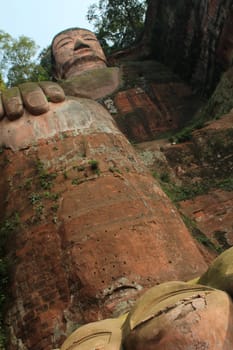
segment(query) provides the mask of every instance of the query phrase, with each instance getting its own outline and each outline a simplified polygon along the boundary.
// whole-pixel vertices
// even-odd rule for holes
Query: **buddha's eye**
[[[71,42],[66,42],[62,44],[62,46],[61,44],[59,48],[61,48],[65,46]]]
[[[68,39],[64,39],[60,41],[57,45],[57,49],[59,49],[69,44],[72,44],[73,42],[73,41]]]
[[[96,41],[96,39],[91,37],[85,37],[82,39],[89,41]]]

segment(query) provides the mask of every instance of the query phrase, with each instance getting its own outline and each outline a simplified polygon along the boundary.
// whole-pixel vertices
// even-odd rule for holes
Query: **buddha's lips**
[[[74,52],[76,52],[83,49],[91,49],[89,50],[93,51],[89,45],[85,44],[77,43],[74,48]]]
[[[75,56],[79,56],[80,59],[84,53],[86,55],[88,53],[92,56],[94,56],[94,54],[91,48],[87,46],[83,45],[84,46],[81,46],[78,48],[74,50],[74,54]]]

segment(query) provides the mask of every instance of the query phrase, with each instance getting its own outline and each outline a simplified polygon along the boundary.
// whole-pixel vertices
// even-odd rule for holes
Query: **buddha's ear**
[[[56,64],[56,61],[53,53],[53,49],[51,45],[51,72],[53,81],[57,81],[62,79],[61,74],[59,74],[59,70]]]
[[[59,75],[57,68],[56,70],[55,63],[52,68],[52,73],[53,81],[57,81],[61,80],[61,78],[60,73]]]

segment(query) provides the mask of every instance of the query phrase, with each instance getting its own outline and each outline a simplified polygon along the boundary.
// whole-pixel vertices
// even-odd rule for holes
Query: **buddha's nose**
[[[84,48],[89,48],[89,46],[81,40],[79,39],[75,42],[74,49],[74,50],[78,50]]]

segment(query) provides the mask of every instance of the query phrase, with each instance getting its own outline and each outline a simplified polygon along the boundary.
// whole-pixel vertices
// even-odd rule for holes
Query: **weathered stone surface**
[[[127,62],[122,63],[121,68],[123,80],[121,88],[119,92],[114,93],[111,97],[114,103],[115,109],[112,114],[119,128],[131,141],[140,142],[153,139],[163,132],[173,130],[185,124],[194,114],[202,103],[200,97],[197,97],[193,91],[173,73],[169,69],[155,61],[149,61],[143,62]]]
[[[233,167],[233,156],[232,152],[233,144],[233,112],[223,116],[217,120],[212,121],[202,128],[202,129],[194,131],[192,135],[192,140],[194,145],[194,149],[196,149],[196,157],[198,157],[204,169],[205,164],[210,169],[202,172],[202,176],[204,177],[209,175],[210,177],[223,178],[232,175]]]
[[[232,226],[233,208],[233,192],[216,189],[207,194],[197,196],[193,199],[182,201],[179,203],[183,214],[189,217],[196,222],[198,228],[213,242],[215,242],[216,246],[220,246],[224,249],[228,248],[233,245],[233,230]]]
[[[61,350],[81,349],[88,350],[91,348],[100,349],[105,348],[113,350],[119,350],[123,347],[130,350],[135,349],[173,349],[191,349],[198,348],[219,350],[222,349],[231,349],[233,337],[232,332],[233,305],[229,296],[225,293],[207,286],[199,285],[195,283],[188,283],[173,281],[155,286],[146,291],[136,302],[128,314],[124,315],[118,319],[108,319],[88,324],[79,328],[69,336],[67,340],[62,344]],[[232,273],[232,254],[229,250],[227,255],[226,252],[214,262],[212,266],[204,276],[206,281],[213,282],[215,274],[220,272],[220,278],[221,282],[230,281],[228,272]]]
[[[169,349],[210,349],[217,350],[223,349],[230,350],[232,347],[233,335],[232,330],[233,308],[232,301],[226,293],[197,285],[193,286],[178,282],[169,282],[153,288],[146,292],[137,302],[130,313],[124,326],[124,334],[123,345],[126,350],[163,349],[171,350]]]
[[[232,139],[233,131],[233,113],[222,116],[220,119],[209,122],[203,128],[195,130],[190,137],[191,141],[183,143],[172,145],[167,144],[163,149],[164,153],[169,164],[173,168],[180,166],[177,170],[177,174],[183,182],[197,181],[198,179],[213,178],[211,179],[219,178],[219,179],[227,177],[231,174],[233,169],[232,150],[233,143]]]
[[[22,116],[24,112],[23,105],[19,89],[17,87],[13,87],[13,88],[3,91],[1,97],[2,97],[2,101],[4,105],[4,110],[9,120],[14,120]]]
[[[8,308],[6,319],[11,337],[9,349],[49,350],[59,346],[71,331],[81,324],[106,317],[116,316],[130,309],[138,295],[153,285],[172,279],[186,280],[201,274],[206,268],[205,260],[185,227],[177,211],[145,168],[126,139],[119,131],[106,111],[95,102],[82,99],[70,99],[55,106],[50,103],[51,111],[38,118],[33,118],[27,114],[13,123],[4,119],[0,133],[2,145],[8,148],[0,153],[2,173],[0,181],[0,218],[9,220],[15,212],[20,221],[13,240],[9,240],[9,254],[16,256],[11,287],[13,294],[12,304]],[[119,70],[105,68],[102,61],[100,70],[87,72],[81,77],[67,82],[66,91],[74,95],[74,88],[79,84],[75,94],[98,99],[110,93],[118,104],[103,102],[111,108],[117,118],[140,111],[139,122],[135,131],[134,126],[129,130],[138,141],[153,137],[156,132],[175,128],[187,119],[187,106],[194,105],[193,93],[176,77],[166,70],[152,70],[155,64],[136,63],[123,69],[124,84],[121,92],[114,96],[115,89],[119,88],[120,77]],[[168,166],[181,183],[187,174],[191,174],[196,166],[195,160],[204,165],[209,162],[211,168],[221,173],[222,160],[229,155],[227,149],[232,137],[229,133],[231,118],[226,116],[229,123],[225,130],[220,157],[213,152],[217,140],[216,135],[220,121],[213,128],[209,126],[193,136],[194,143],[186,148],[175,146],[170,154],[181,151],[188,156],[188,151],[195,149],[203,156],[197,159],[196,154],[191,156],[194,166],[190,167],[187,159],[183,162],[184,168],[175,169],[167,148],[164,152]],[[223,344],[222,330],[226,331],[227,316],[232,310],[226,295],[223,304],[215,304],[214,318],[210,302],[210,314],[206,313],[205,325],[202,332],[202,313],[197,326],[201,341],[194,346],[205,346],[207,327],[224,310],[224,318],[217,323],[220,331],[210,334],[220,338],[221,349],[230,349],[229,344]],[[205,58],[202,67],[195,66],[193,73],[208,70]],[[198,297],[191,305],[196,311],[200,305]],[[190,302],[184,305],[184,315],[190,312]],[[208,88],[213,82],[212,76],[206,80]],[[94,61],[86,65],[87,69],[95,67]],[[89,52],[89,48],[82,47],[84,56]],[[126,70],[131,71],[131,79],[126,78]],[[178,325],[181,330],[187,319]],[[204,17],[211,12],[209,7]],[[211,134],[211,143],[206,142]],[[186,345],[191,340],[184,339]],[[148,67],[143,71],[143,65]]]
[[[29,113],[25,113],[23,117],[12,123],[5,119],[2,122],[0,133],[1,145],[16,151],[33,145],[37,145],[40,140],[54,137],[60,133],[68,132],[72,132],[73,135],[84,134],[82,135],[98,132],[115,134],[120,132],[115,126],[108,113],[100,105],[93,101],[88,99],[79,99],[71,98],[64,103],[56,104],[50,104],[50,111],[37,118],[33,118]]]
[[[145,32],[141,45],[146,45],[148,53],[148,45],[156,59],[172,68],[184,78],[190,80],[197,88],[202,89],[206,92],[212,91],[219,79],[221,73],[229,62],[229,58],[232,57],[232,27],[231,23],[232,13],[232,2],[229,0],[204,0],[196,1],[195,3],[179,1],[173,2],[166,0],[162,2],[158,0],[148,0],[148,7]]]
[[[44,95],[43,91],[37,83],[25,83],[20,85],[20,91],[22,98],[24,102],[24,105],[29,112],[34,115],[39,115],[45,113],[49,110],[49,105],[45,95]]]
[[[56,79],[68,79],[75,76],[79,75],[86,71],[101,68],[106,67],[106,58],[101,46],[94,33],[88,30],[79,28],[71,28],[58,33],[54,38],[52,44],[52,52],[54,59],[54,75]]]
[[[221,117],[226,114],[230,113],[233,107],[232,95],[233,93],[233,68],[229,68],[227,72],[223,74],[216,88],[205,107],[200,111],[200,115],[202,114],[205,118],[205,120],[212,120]]]
[[[171,144],[166,140],[159,140],[138,144],[136,148],[147,166],[153,172],[163,181],[168,188],[170,184],[172,192],[172,184],[176,185],[180,191],[175,199],[179,204],[182,214],[192,220],[195,224],[197,229],[201,231],[217,248],[225,249],[233,244],[232,219],[232,210],[233,204],[231,176],[233,170],[232,149],[232,139],[233,114],[231,113],[211,122],[204,127],[193,132],[191,140],[188,142],[177,144]]]
[[[121,130],[129,139],[137,142],[153,138],[160,131],[166,130],[166,124],[164,120],[161,112],[158,108],[152,101],[146,93],[140,88],[136,88],[117,93],[114,100],[117,111],[115,118],[117,123]]]
[[[161,282],[173,279],[190,279],[201,274],[207,268],[204,260],[176,210],[155,181],[148,173],[129,143],[116,127],[107,112],[97,102],[80,99],[75,99],[59,104],[49,113],[41,117],[32,117],[34,131],[27,127],[27,116],[23,116],[20,132],[18,126],[19,120],[11,125],[10,134],[14,135],[8,145],[16,151],[8,149],[1,153],[2,175],[0,180],[2,209],[1,218],[9,218],[15,213],[19,215],[20,224],[14,238],[9,245],[10,252],[17,257],[12,277],[13,298],[7,314],[7,322],[10,326],[11,342],[8,349],[16,349],[20,346],[32,350],[51,349],[60,345],[73,328],[80,324],[111,316],[118,315],[129,309],[135,299],[143,290]],[[82,105],[86,107],[85,117]]]
[[[190,136],[190,141],[177,144],[174,144],[167,140],[157,140],[145,143],[138,144],[136,147],[141,155],[147,166],[153,171],[158,171],[158,173],[167,172],[171,176],[173,181],[178,183],[189,184],[195,183],[199,181],[218,180],[230,177],[233,169],[232,150],[233,114],[231,113],[220,118],[220,119],[209,122],[201,129],[195,130]]]
[[[84,73],[80,76],[72,77],[69,79],[61,81],[60,84],[64,90],[67,96],[87,97],[93,99],[98,99],[109,95],[113,93],[120,87],[121,81],[121,76],[119,68],[115,67],[111,67],[109,68],[104,68],[91,70]]]
[[[56,103],[61,102],[65,100],[65,95],[63,89],[56,83],[49,81],[42,81],[40,82],[39,83],[40,88],[41,87],[44,92],[47,97],[48,95],[48,101]]]

